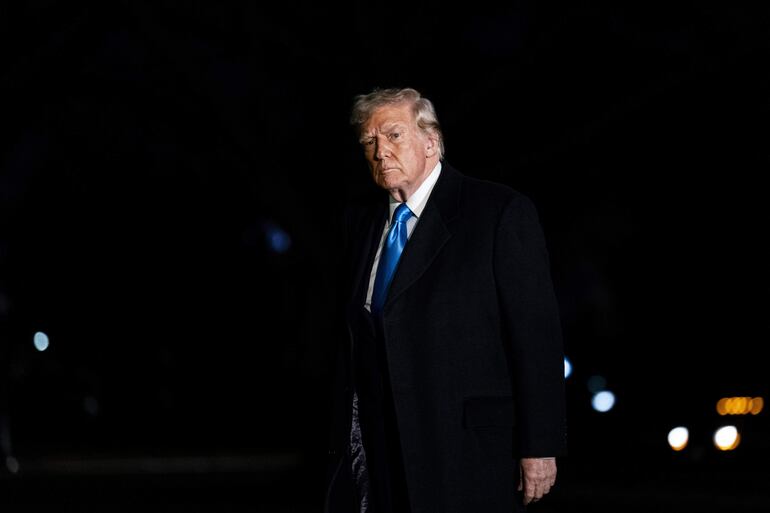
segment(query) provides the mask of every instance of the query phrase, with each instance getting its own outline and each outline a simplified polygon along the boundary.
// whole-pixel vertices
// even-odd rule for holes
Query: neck
[[[406,202],[412,195],[424,182],[426,178],[430,175],[431,171],[435,168],[439,161],[437,157],[433,157],[426,160],[426,165],[422,173],[413,183],[405,185],[404,187],[391,189],[389,191],[391,197],[400,203]]]

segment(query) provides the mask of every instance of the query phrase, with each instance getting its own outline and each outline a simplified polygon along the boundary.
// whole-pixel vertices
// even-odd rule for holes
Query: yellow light
[[[686,427],[676,427],[671,430],[668,435],[668,442],[671,447],[674,451],[681,451],[688,445],[689,433]]]
[[[764,402],[762,397],[731,397],[727,398],[722,398],[717,402],[716,409],[719,415],[743,415],[750,414],[755,415],[761,412],[763,408]]]
[[[734,449],[740,444],[740,435],[735,426],[723,426],[716,431],[713,438],[715,446],[722,451],[729,451]]]
[[[716,407],[718,414],[723,416],[727,414],[727,403],[728,399],[726,398],[721,398],[718,402]]]

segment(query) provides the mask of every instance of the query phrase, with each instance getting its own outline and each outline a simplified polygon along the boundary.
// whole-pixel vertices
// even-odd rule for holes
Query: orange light
[[[727,414],[727,409],[726,405],[728,400],[727,398],[721,398],[718,402],[716,407],[718,414],[723,416]]]
[[[745,415],[749,414],[756,415],[762,411],[764,404],[763,397],[730,397],[728,398],[722,398],[717,402],[716,409],[719,415]]]

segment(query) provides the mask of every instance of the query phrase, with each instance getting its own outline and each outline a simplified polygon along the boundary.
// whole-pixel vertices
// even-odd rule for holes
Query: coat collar
[[[450,222],[458,215],[461,185],[464,176],[445,162],[442,162],[442,170],[420,218],[403,252],[386,299],[383,311],[387,310],[389,304],[416,282],[428,268],[443,246],[451,236]],[[388,212],[387,193],[382,192],[368,210],[366,228],[359,247],[358,265],[354,282],[352,306],[364,304],[374,258],[381,238]]]
[[[444,245],[451,237],[450,223],[458,214],[462,175],[444,161],[439,178],[429,198],[421,217],[404,249],[388,293],[383,311],[387,312],[388,305],[395,300],[418,280],[429,267]]]

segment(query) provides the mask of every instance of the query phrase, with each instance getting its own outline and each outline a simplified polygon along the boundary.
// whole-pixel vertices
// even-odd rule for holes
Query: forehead
[[[414,120],[413,112],[411,106],[407,103],[400,103],[402,104],[386,105],[375,109],[372,114],[363,127],[363,132],[368,132],[374,130],[382,130],[392,125],[401,124],[410,125]]]

